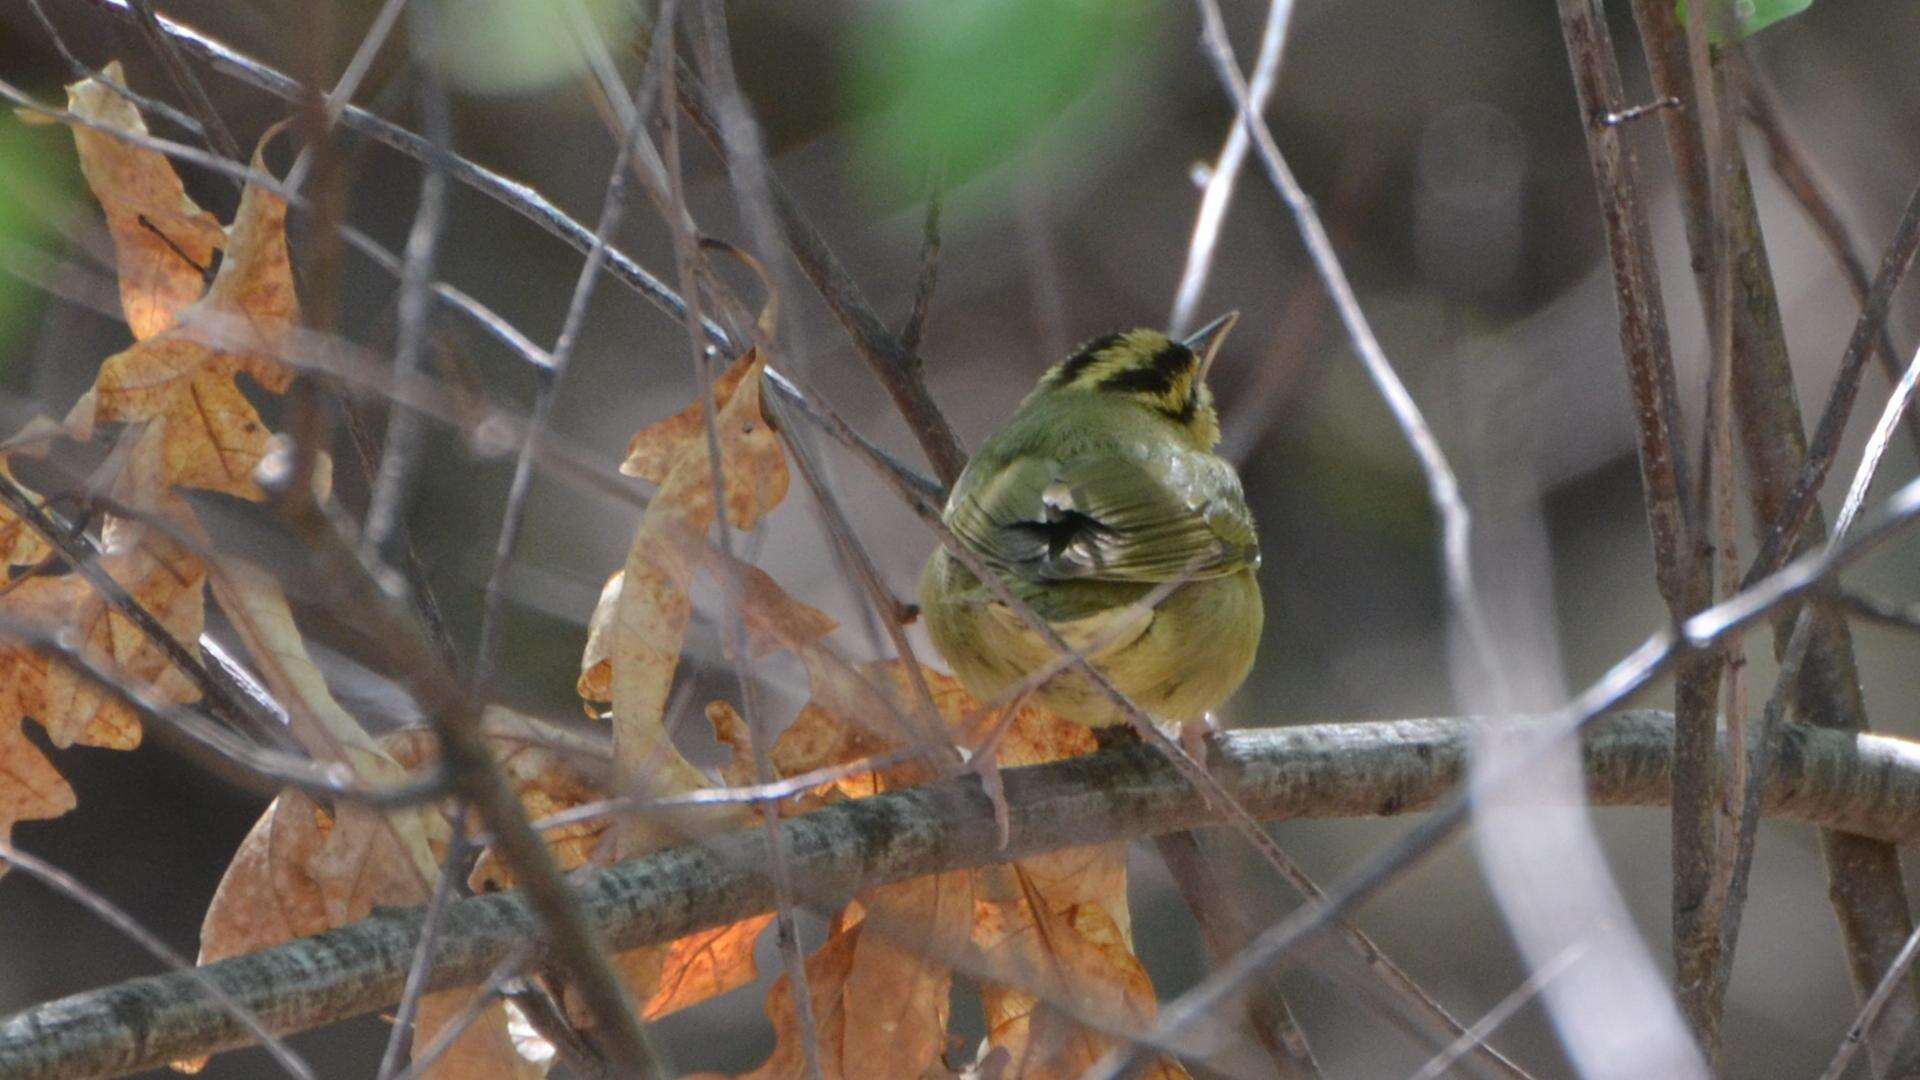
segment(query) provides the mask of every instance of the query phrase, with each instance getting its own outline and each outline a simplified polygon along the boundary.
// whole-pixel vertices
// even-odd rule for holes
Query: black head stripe
[[[1178,343],[1169,343],[1158,350],[1149,362],[1114,373],[1100,383],[1100,389],[1163,396],[1172,393],[1177,379],[1190,373],[1195,363],[1194,355],[1186,346]]]
[[[1120,343],[1122,339],[1121,334],[1109,334],[1088,341],[1072,356],[1061,364],[1051,383],[1055,387],[1065,386],[1074,382],[1085,369],[1094,363],[1102,352]]]

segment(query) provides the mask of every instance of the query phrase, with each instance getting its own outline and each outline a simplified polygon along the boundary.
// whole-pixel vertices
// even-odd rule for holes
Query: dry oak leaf
[[[204,964],[324,931],[367,917],[376,906],[424,903],[430,890],[400,834],[376,812],[343,803],[336,817],[297,791],[289,790],[277,797],[243,841],[226,871],[203,922],[199,963]],[[546,1068],[528,1061],[514,1049],[502,1004],[490,1006],[423,1075],[440,1080],[476,1077],[538,1078]],[[440,1028],[463,1012],[473,990],[456,988],[425,995],[420,1003],[412,1042],[416,1054],[429,1045]],[[415,732],[402,732],[382,740],[381,747],[405,767],[419,768],[425,751]],[[436,841],[444,843],[446,822],[435,815]],[[189,1072],[201,1063],[180,1063]]]
[[[252,475],[267,450],[270,432],[235,380],[243,372],[267,391],[281,394],[292,383],[293,371],[279,359],[297,327],[298,313],[285,232],[286,200],[258,185],[248,183],[226,238],[227,254],[206,294],[179,314],[175,325],[105,360],[92,388],[69,413],[68,424],[78,438],[89,438],[97,422],[148,421],[164,424],[164,482],[207,489],[256,500],[263,496]],[[264,140],[252,159],[254,170],[264,171]]]
[[[189,679],[133,623],[117,612],[81,574],[70,573],[24,579],[0,597],[0,614],[67,635],[84,654],[153,701],[171,705],[195,700],[199,694]],[[131,710],[79,673],[31,649],[16,646],[0,651],[0,726],[30,715],[39,720],[56,746],[83,745],[129,750],[140,743],[140,727]],[[161,529],[110,518],[97,564],[195,656],[204,620],[205,565]]]
[[[179,313],[201,297],[214,251],[226,244],[226,236],[215,217],[193,203],[169,160],[159,151],[130,143],[96,128],[75,124],[73,131],[82,172],[103,209],[114,244],[123,311],[135,340],[146,340],[173,325]],[[144,137],[149,132],[135,104],[99,80],[88,78],[67,86],[69,112],[108,128]],[[126,86],[119,61],[108,63],[101,72],[115,84]]]
[[[681,546],[703,538],[713,518],[703,407],[697,403],[636,433],[620,470],[660,485],[632,545],[637,552],[643,539],[675,539]],[[730,521],[739,528],[749,528],[783,499],[790,481],[777,439],[761,414],[759,374],[765,367],[757,351],[750,351],[714,381],[713,392]],[[617,630],[615,619],[622,590],[623,571],[607,580],[593,614],[578,687],[579,696],[590,702],[612,701],[611,657]],[[672,569],[691,580],[690,554],[681,553]],[[678,524],[670,533],[661,526],[669,519]]]
[[[828,1080],[883,1080],[947,1074],[939,1058],[946,1046],[951,984],[949,959],[965,946],[973,907],[972,874],[966,870],[900,882],[871,891],[839,914],[827,941],[805,962],[822,1072]],[[783,974],[768,993],[766,1010],[775,1028],[775,1048],[765,1064],[741,1076],[749,1080],[784,1080],[806,1076],[805,1047],[793,1005],[791,983]]]
[[[715,512],[704,415],[697,404],[636,434],[622,470],[660,485],[639,524],[618,582],[609,582],[595,615],[579,686],[588,698],[604,692],[612,707],[616,786],[619,790],[668,795],[706,787],[705,777],[682,757],[665,731],[664,714],[691,612],[690,588]],[[760,411],[760,376],[766,361],[752,349],[714,383],[715,422],[729,518],[738,527],[749,528],[783,499],[789,479],[779,442]],[[650,822],[630,821],[619,827],[615,855],[624,858],[660,848],[682,836],[695,818],[710,818],[716,825],[736,825],[743,819],[735,809],[681,816],[672,830]]]
[[[19,722],[0,722],[0,841],[11,842],[11,827],[18,821],[58,817],[73,809],[76,803],[74,792],[52,763],[30,742]],[[0,859],[0,872],[8,865]]]
[[[654,994],[642,1005],[642,1017],[650,1021],[753,982],[758,976],[754,955],[756,939],[774,917],[769,913],[680,938],[671,943],[661,961]]]
[[[0,582],[10,580],[18,569],[34,566],[46,558],[52,550],[34,529],[10,510],[0,508]],[[17,486],[21,486],[13,471],[9,455],[0,453],[0,473]],[[28,490],[31,501],[37,505],[44,501]]]
[[[1078,1022],[1061,1005],[1113,1032],[1149,1030],[1157,1008],[1149,977],[1131,952],[1123,929],[1100,903],[1077,903],[1057,907],[1031,887],[1017,889],[1009,900],[988,896],[984,881],[973,924],[973,938],[989,974],[980,991],[991,1045],[1008,1049],[1012,1061],[1006,1075],[1027,1080],[1069,1080],[1082,1074],[1117,1044],[1112,1038]],[[1163,1080],[1188,1076],[1178,1064],[1161,1059],[1145,1075]],[[1019,878],[1018,867],[997,868]]]

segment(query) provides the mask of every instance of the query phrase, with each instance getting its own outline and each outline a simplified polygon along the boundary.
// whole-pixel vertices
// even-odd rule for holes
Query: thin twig
[[[1763,535],[1761,548],[1747,574],[1749,582],[1774,571],[1799,546],[1798,539],[1817,510],[1819,492],[1837,456],[1859,387],[1865,364],[1885,326],[1893,296],[1920,249],[1920,186],[1915,186],[1870,287],[1861,314],[1854,327],[1811,442],[1779,516],[1770,522]]]
[[[1156,838],[1155,848],[1195,920],[1212,963],[1217,966],[1247,946],[1255,933],[1245,899],[1220,878],[1217,861],[1210,858],[1197,832],[1185,831]],[[1283,1078],[1321,1077],[1320,1067],[1281,990],[1278,977],[1270,973],[1253,987],[1242,1007],[1251,1030],[1272,1061],[1276,1076]]]
[[[1675,503],[1686,533],[1675,565],[1655,564],[1670,613],[1679,619],[1713,602],[1716,559],[1732,559],[1733,552],[1718,552],[1711,539],[1724,522],[1719,514],[1731,475],[1730,448],[1733,322],[1733,291],[1726,144],[1734,135],[1721,95],[1716,94],[1707,68],[1702,35],[1680,35],[1670,11],[1652,12],[1658,0],[1637,0],[1633,8],[1641,26],[1657,93],[1700,112],[1692,141],[1679,142],[1670,114],[1667,127],[1678,171],[1696,176],[1705,219],[1689,223],[1697,254],[1710,349],[1706,420],[1691,506]],[[1720,1058],[1721,989],[1714,978],[1723,937],[1719,928],[1733,864],[1722,835],[1721,767],[1715,750],[1716,717],[1727,650],[1690,657],[1676,679],[1676,709],[1685,711],[1689,721],[1677,729],[1676,753],[1686,765],[1675,773],[1679,786],[1671,827],[1673,949],[1681,1004],[1710,1062]],[[1620,102],[1619,73],[1597,4],[1587,9],[1605,48],[1613,102]],[[1633,207],[1635,238],[1649,273],[1653,264],[1644,205]],[[1663,317],[1660,386],[1670,396],[1674,382]],[[1685,498],[1686,471],[1676,462],[1674,479]],[[1648,418],[1636,384],[1636,410],[1644,427]],[[1616,161],[1621,153],[1618,135],[1608,128]],[[1669,399],[1665,419],[1672,425],[1678,412]],[[1602,198],[1637,197],[1631,188]],[[1657,283],[1649,303],[1658,303]],[[1698,4],[1689,14],[1699,22]]]
[[[1539,995],[1542,990],[1567,970],[1585,954],[1588,946],[1576,944],[1566,948],[1551,962],[1532,971],[1526,979],[1485,1014],[1458,1040],[1425,1063],[1409,1080],[1440,1080],[1476,1044],[1486,1039],[1517,1012]]]
[[[210,149],[231,160],[245,160],[238,144],[213,104],[204,86],[184,61],[173,37],[165,32],[150,0],[129,0],[129,7],[135,24],[142,32],[179,92],[187,99],[200,124],[200,134],[205,138]]]
[[[1899,990],[1920,949],[1920,930],[1916,930],[1907,940],[1849,1028],[1828,1066],[1818,1080],[1841,1080],[1854,1056],[1863,1042],[1867,1031],[1872,1028],[1887,1004]]]
[[[533,951],[523,944],[514,954],[504,958],[462,1009],[441,1028],[434,1038],[395,1080],[415,1080],[424,1075],[479,1018],[492,1005],[506,996],[509,985],[520,979]]]
[[[1218,238],[1242,166],[1251,142],[1249,126],[1241,120],[1237,111],[1219,155],[1208,172],[1204,192],[1198,208],[1186,258],[1168,322],[1168,335],[1179,339],[1190,332],[1211,271]],[[1246,95],[1248,112],[1263,114],[1276,85],[1294,0],[1269,0],[1267,14]]]
[[[1751,510],[1762,535],[1761,552],[1743,580],[1751,582],[1824,539],[1826,528],[1815,499],[1857,391],[1861,370],[1884,323],[1886,306],[1869,303],[1860,318],[1812,445],[1807,441],[1777,293],[1749,172],[1739,139],[1727,137],[1710,158],[1703,125],[1708,92],[1730,103],[1727,72],[1732,45],[1711,45],[1681,30],[1673,6],[1642,0],[1636,9],[1657,89],[1680,97],[1683,107],[1663,113],[1697,285],[1709,305],[1713,284],[1706,276],[1713,240],[1714,182],[1723,182],[1735,294],[1730,306],[1733,344],[1732,391],[1736,424],[1745,460]],[[1913,928],[1897,853],[1884,843],[1828,832],[1821,839],[1833,885],[1829,896],[1841,929],[1855,992],[1863,1001]],[[1791,702],[1799,719],[1818,725],[1862,730],[1867,724],[1849,629],[1833,611],[1816,610],[1811,615],[1810,639]],[[1720,917],[1722,946],[1707,990],[1714,1000],[1724,993],[1729,925],[1737,922],[1740,889],[1730,890]],[[1879,276],[1889,296],[1920,238],[1897,235]],[[1774,624],[1774,654],[1784,656],[1799,612],[1790,607],[1780,610]],[[1689,58],[1689,51],[1707,54],[1704,64]],[[1683,71],[1685,81],[1662,73]],[[1754,740],[1764,750],[1764,732]]]
[[[1441,524],[1442,563],[1450,607],[1465,633],[1474,663],[1488,685],[1499,685],[1503,679],[1494,658],[1493,638],[1473,584],[1470,553],[1471,519],[1451,467],[1418,406],[1392,366],[1364,314],[1318,214],[1284,158],[1262,116],[1253,108],[1247,86],[1239,72],[1216,0],[1196,0],[1203,22],[1205,51],[1250,136],[1268,178],[1293,215],[1316,272],[1328,292],[1366,372],[1405,436],[1426,478],[1429,495]]]
[[[27,0],[28,6],[57,51],[75,75],[83,79],[93,79],[135,104],[145,112],[164,117],[197,138],[206,140],[205,129],[198,120],[167,102],[137,93],[123,83],[84,63],[72,51],[45,10],[41,0]]]
[[[734,541],[715,401],[713,351],[701,336],[700,245],[691,225],[681,165],[679,111],[673,105],[677,92],[675,41],[679,27],[660,21],[655,27],[656,42],[664,40],[665,56],[661,65],[665,98],[663,153],[672,212],[664,215],[672,236],[680,286],[689,310],[687,341],[701,405],[714,525],[722,558],[717,575],[724,598],[724,631],[733,660],[756,782],[767,783],[775,778],[771,752],[776,733],[759,703],[753,671],[753,655],[747,639],[741,577],[734,560]],[[795,918],[795,891],[789,855],[778,825],[776,805],[759,804],[762,828],[767,840],[776,901],[776,939],[784,974],[789,984],[807,1078],[823,1080],[820,1034]]]
[[[538,916],[540,931],[575,986],[616,1064],[652,1077],[664,1073],[594,925],[587,918],[542,837],[531,828],[523,805],[502,773],[483,732],[480,704],[445,666],[422,631],[370,575],[323,509],[289,491],[280,493],[280,506],[335,590],[333,601],[344,610],[353,610],[368,636],[385,644],[393,664],[433,722],[442,761],[457,794],[475,808],[495,838],[495,850],[512,870]]]
[[[32,500],[12,478],[0,472],[0,502],[38,535],[87,581],[113,611],[126,619],[167,661],[194,685],[215,715],[234,730],[246,730],[246,710],[184,645],[120,583],[104,570],[89,549],[55,521],[48,510]]]
[[[378,1080],[391,1080],[400,1068],[401,1059],[410,1043],[419,1003],[426,991],[426,979],[430,972],[435,948],[444,925],[444,918],[448,904],[460,894],[458,882],[472,850],[467,828],[469,809],[463,803],[450,819],[450,833],[439,874],[425,909],[419,941],[408,971],[386,1046],[376,1074]]]
[[[478,646],[473,670],[475,687],[483,689],[492,681],[499,654],[506,577],[518,545],[532,484],[534,462],[538,459],[562,381],[584,325],[589,302],[600,277],[610,239],[625,213],[627,202],[627,176],[629,152],[651,108],[649,87],[664,64],[657,39],[636,91],[631,116],[617,144],[614,163],[605,191],[592,245],[578,275],[564,319],[519,446],[485,587]],[[670,16],[678,0],[663,0],[661,14]]]
[[[1900,603],[1848,590],[1842,590],[1838,598],[1851,614],[1898,629],[1920,632],[1920,604]]]
[[[445,220],[448,186],[444,162],[451,140],[450,108],[445,84],[438,69],[436,17],[431,3],[416,3],[409,8],[409,46],[413,57],[419,106],[425,133],[437,152],[427,158],[412,225],[406,242],[400,281],[394,363],[396,378],[407,378],[418,372],[430,326],[429,284],[434,280],[435,260]],[[405,503],[417,463],[422,433],[419,418],[409,410],[395,409],[389,412],[384,444],[365,515],[363,542],[370,554],[384,549],[403,517]]]
[[[789,248],[805,274],[854,341],[855,346],[894,401],[943,485],[951,485],[965,465],[966,455],[955,433],[931,397],[924,382],[922,358],[906,350],[869,305],[857,284],[775,174],[770,171],[766,175],[767,192]],[[689,85],[684,73],[679,85],[681,105],[691,120],[724,156],[729,152],[720,124],[698,86]],[[725,157],[730,168],[739,166],[731,156]]]
[[[1869,309],[1873,286],[1865,263],[1815,163],[1807,155],[1782,112],[1769,76],[1743,49],[1735,53],[1742,111],[1766,139],[1770,167],[1800,207],[1835,259],[1863,312]],[[1875,352],[1889,381],[1897,381],[1901,375],[1900,356],[1884,320],[1875,339]],[[1920,451],[1920,416],[1909,417],[1908,430],[1916,449]]]
[[[289,786],[320,798],[362,803],[383,809],[416,806],[442,797],[447,791],[446,776],[434,770],[416,779],[373,787],[353,780],[350,772],[337,764],[324,764],[243,742],[239,737],[193,710],[157,702],[72,644],[61,631],[0,614],[0,637],[32,647],[66,666],[139,716],[145,731],[165,736],[178,734],[180,748],[223,775],[238,771],[237,780],[268,794]]]
[[[539,193],[456,154],[445,161],[451,178],[495,200],[584,255],[592,250],[594,231],[567,215]],[[224,73],[290,102],[305,93],[298,81],[211,38],[162,16],[159,26],[190,55],[197,56]],[[551,367],[550,357],[517,329],[471,297],[450,285],[436,282],[435,293],[523,360],[537,367]],[[687,311],[680,297],[619,248],[606,247],[606,270],[676,320],[685,320]],[[339,113],[342,126],[367,134],[404,155],[424,161],[432,149],[426,139],[349,104]],[[222,171],[243,167],[177,144],[106,129],[111,135]],[[943,488],[886,453],[861,435],[853,434],[859,449],[883,454],[892,470],[920,490],[944,494]],[[353,229],[341,227],[346,240],[372,256],[385,269],[397,273],[401,261]],[[0,91],[25,107],[68,123],[87,123],[58,110],[50,110],[0,83]],[[132,17],[125,0],[82,0],[121,19]],[[274,178],[250,173],[245,177],[302,205],[297,192],[289,191]],[[734,342],[718,324],[706,320],[700,328],[715,345],[730,350]],[[770,367],[768,381],[776,393],[793,400],[791,384]],[[798,413],[816,424],[819,418],[803,406]]]
[[[923,339],[938,275],[941,250],[941,216],[943,192],[936,178],[927,196],[920,263],[910,309],[899,335],[902,348],[911,353],[918,351]]]

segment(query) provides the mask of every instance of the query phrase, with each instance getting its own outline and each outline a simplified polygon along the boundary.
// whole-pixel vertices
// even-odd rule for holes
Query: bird
[[[1107,733],[1123,731],[1131,716],[1076,665],[1062,667],[1057,651],[981,572],[1019,599],[1153,719],[1184,725],[1203,721],[1241,685],[1253,666],[1264,620],[1256,526],[1234,466],[1215,453],[1221,423],[1205,376],[1239,314],[1232,311],[1180,341],[1149,328],[1096,337],[1047,370],[1009,419],[979,447],[955,482],[941,512],[947,538],[926,562],[919,583],[920,610],[932,642],[970,695],[1007,710],[996,732],[980,746],[990,752],[1023,696],[1064,719]]]

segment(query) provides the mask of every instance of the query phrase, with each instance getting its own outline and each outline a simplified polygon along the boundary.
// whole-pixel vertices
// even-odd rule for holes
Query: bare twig
[[[1863,369],[1878,337],[1883,333],[1894,293],[1920,250],[1920,187],[1916,187],[1908,202],[1873,281],[1841,362],[1817,427],[1780,514],[1769,521],[1763,533],[1762,545],[1748,574],[1748,581],[1772,572],[1799,546],[1798,540],[1810,520],[1817,516],[1818,494],[1837,455],[1860,386]]]
[[[734,561],[734,543],[714,394],[713,352],[701,336],[700,243],[692,228],[681,166],[679,111],[674,105],[678,82],[675,60],[676,25],[661,21],[655,25],[656,41],[664,40],[665,56],[661,64],[666,100],[663,149],[671,211],[664,216],[671,231],[680,286],[689,310],[687,341],[701,404],[714,524],[722,559],[718,574],[725,600],[724,630],[734,663],[756,782],[773,781],[772,747],[776,733],[759,705],[745,625],[740,572]],[[794,917],[796,895],[790,857],[778,826],[776,806],[764,802],[760,807],[776,901],[776,937],[784,974],[788,981],[803,1053],[805,1075],[813,1080],[823,1079],[819,1027],[814,1013],[805,960]],[[728,149],[737,153],[737,139]]]
[[[463,804],[450,818],[450,833],[439,874],[425,909],[419,941],[406,977],[387,1043],[376,1075],[379,1080],[390,1080],[400,1068],[401,1059],[410,1043],[419,1003],[424,994],[436,944],[444,925],[444,917],[448,904],[460,894],[458,882],[472,850],[468,834],[468,808]]]
[[[1444,575],[1451,610],[1463,629],[1481,676],[1492,686],[1502,679],[1493,657],[1492,637],[1473,585],[1470,554],[1471,520],[1451,467],[1418,406],[1392,366],[1361,309],[1317,211],[1292,172],[1261,115],[1252,107],[1248,89],[1238,69],[1216,0],[1196,0],[1203,22],[1205,51],[1250,137],[1270,181],[1293,214],[1308,252],[1365,369],[1414,452],[1427,481],[1431,501],[1440,520]]]
[[[152,0],[129,0],[129,7],[135,24],[142,32],[178,90],[188,101],[199,122],[200,132],[206,139],[210,148],[227,159],[245,160],[237,142],[216,109],[198,77],[186,65],[174,38],[162,29],[160,19],[153,7]]]
[[[511,209],[584,255],[592,250],[595,231],[567,215],[539,193],[456,154],[445,159],[449,176]],[[198,57],[224,73],[290,102],[305,93],[298,81],[207,36],[161,16],[159,25],[189,55]],[[551,367],[548,355],[503,319],[465,293],[445,283],[435,283],[435,293],[526,362],[538,367]],[[606,270],[676,320],[686,319],[686,308],[680,297],[619,248],[606,247]],[[357,107],[345,105],[339,118],[344,127],[367,134],[398,152],[423,162],[432,151],[429,141]],[[225,172],[242,167],[166,140],[129,138],[133,142]],[[856,433],[857,448],[883,454],[890,468],[921,491],[944,493],[944,488],[901,463]],[[355,231],[342,227],[342,235],[390,272],[398,272],[401,261]],[[18,103],[65,122],[84,122],[57,110],[49,110],[16,91],[7,95]],[[87,4],[121,18],[132,18],[126,0],[83,0]],[[303,205],[298,195],[273,178],[249,173],[244,177]],[[734,344],[720,325],[706,320],[701,328],[709,340],[726,350]],[[794,401],[792,384],[770,368],[768,381],[775,393]],[[820,418],[802,406],[798,414],[817,424]],[[108,130],[117,137],[127,138],[126,133]]]
[[[853,339],[855,345],[906,420],[942,484],[950,486],[966,463],[966,453],[926,388],[921,357],[905,349],[865,299],[859,287],[777,177],[769,170],[766,176],[768,196],[790,249],[802,270]],[[699,86],[689,84],[683,73],[680,85],[680,103],[693,123],[724,156],[730,154],[719,123]],[[738,166],[731,156],[726,157],[730,168]]]
[[[1873,288],[1867,268],[1826,184],[1795,135],[1782,112],[1769,76],[1743,49],[1735,54],[1742,111],[1766,139],[1770,166],[1807,217],[1841,269],[1863,312],[1869,310]],[[1875,340],[1875,352],[1889,381],[1897,381],[1901,374],[1899,353],[1883,320]],[[1909,437],[1920,450],[1920,416],[1908,418]]]
[[[1190,332],[1211,270],[1219,233],[1251,141],[1249,126],[1236,115],[1219,155],[1207,174],[1204,192],[1196,216],[1185,263],[1168,321],[1168,335],[1179,339]],[[1275,87],[1293,5],[1292,0],[1270,0],[1259,48],[1247,90],[1247,110],[1262,115]]]
[[[383,809],[414,806],[442,797],[447,790],[446,777],[435,770],[415,780],[373,787],[354,780],[350,771],[336,764],[324,764],[250,744],[198,713],[180,706],[162,705],[74,646],[60,630],[0,615],[0,638],[25,644],[57,660],[136,713],[143,722],[143,730],[167,738],[178,735],[178,746],[220,774],[238,773],[237,780],[268,794],[290,786],[316,797],[362,803]]]
[[[899,335],[902,348],[911,353],[919,351],[931,309],[931,304],[937,280],[941,249],[940,225],[943,193],[937,179],[931,183],[927,197],[920,262],[911,307]]]
[[[534,463],[539,455],[564,376],[584,323],[589,303],[603,267],[609,240],[626,211],[628,154],[649,112],[649,72],[658,72],[664,63],[657,40],[642,75],[627,126],[616,146],[615,161],[605,191],[593,243],[579,272],[564,320],[520,444],[485,587],[479,639],[473,671],[475,687],[484,689],[492,679],[499,651],[506,576],[518,544],[532,483]],[[661,14],[671,17],[676,0],[665,0]]]
[[[1854,1056],[1865,1039],[1866,1032],[1874,1026],[1885,1006],[1901,988],[1920,948],[1920,930],[1916,930],[1907,940],[1849,1028],[1828,1066],[1818,1080],[1841,1080]]]
[[[437,66],[435,17],[431,4],[419,3],[409,9],[409,45],[413,56],[418,97],[425,133],[435,151],[426,161],[414,218],[405,246],[398,304],[394,366],[397,379],[416,374],[430,327],[429,285],[434,280],[434,266],[446,211],[448,185],[444,162],[451,140],[451,120],[446,88]],[[383,549],[399,524],[416,465],[422,433],[419,418],[409,410],[393,409],[389,414],[384,446],[369,497],[362,543],[371,554]]]
[[[1244,900],[1220,878],[1215,861],[1210,859],[1197,832],[1185,831],[1157,837],[1156,848],[1183,900],[1194,917],[1212,963],[1217,966],[1247,946],[1254,933]],[[1320,1077],[1320,1066],[1281,991],[1278,979],[1270,973],[1252,988],[1243,1007],[1254,1036],[1272,1060],[1276,1076],[1284,1078]]]
[[[1016,809],[1009,849],[999,850],[991,808],[969,776],[838,804],[782,822],[800,891],[835,896],[897,880],[1083,845],[1090,833],[1118,841],[1217,822],[1221,815],[1149,748],[1133,747],[1006,772],[1007,792]],[[1291,819],[1412,814],[1443,808],[1464,773],[1474,725],[1471,720],[1407,720],[1257,729],[1225,733],[1209,762],[1238,800],[1262,817]],[[38,1006],[0,1022],[0,1074],[32,1068],[48,1078],[135,1070],[243,1044],[252,1036],[218,1009],[192,977],[182,974],[135,980]],[[383,909],[360,923],[199,969],[280,1032],[299,1030],[391,1004],[399,995],[424,914],[418,909]],[[613,947],[626,950],[736,921],[773,907],[764,836],[749,828],[596,871],[577,883],[583,902]],[[1911,843],[1920,840],[1920,762],[1904,740],[1794,727],[1764,784],[1767,814]],[[1584,732],[1584,761],[1594,803],[1611,806],[1663,806],[1670,786],[1671,719],[1665,713],[1637,711],[1607,715]],[[522,892],[459,900],[450,906],[430,985],[441,990],[478,981],[539,931]]]
[[[541,836],[531,828],[524,808],[499,768],[483,733],[480,704],[443,664],[421,630],[368,573],[322,508],[289,492],[280,493],[281,511],[304,539],[336,591],[332,601],[355,613],[368,634],[386,646],[393,664],[433,721],[443,763],[455,792],[478,812],[495,838],[495,849],[512,869],[538,919],[538,930],[576,987],[616,1065],[650,1076],[663,1072],[593,924],[589,922]]]
[[[72,72],[80,78],[91,78],[131,101],[147,113],[163,116],[197,138],[207,140],[205,130],[199,121],[165,101],[139,94],[120,82],[81,61],[72,51],[45,10],[42,0],[27,0],[28,7]]]
[[[1551,962],[1532,971],[1525,980],[1484,1015],[1461,1038],[1425,1063],[1409,1080],[1441,1080],[1472,1046],[1488,1037],[1584,955],[1587,947],[1577,944],[1565,949]]]
[[[216,716],[234,730],[247,730],[246,711],[228,692],[226,686],[213,678],[199,659],[125,588],[101,567],[91,551],[67,529],[61,527],[46,508],[33,501],[11,477],[0,473],[0,503],[21,520],[69,563],[100,595],[106,604],[124,618],[198,690]]]
[[[1900,603],[1848,590],[1842,590],[1839,600],[1854,615],[1885,625],[1904,630],[1920,632],[1920,604]]]
[[[1747,165],[1738,139],[1725,138],[1718,149],[1725,161],[1710,159],[1702,119],[1709,93],[1731,102],[1728,86],[1729,46],[1692,45],[1709,53],[1704,74],[1697,74],[1673,7],[1644,0],[1635,8],[1658,89],[1680,97],[1684,107],[1663,113],[1698,287],[1710,298],[1713,283],[1703,275],[1711,258],[1714,168],[1722,166],[1735,293],[1730,308],[1734,363],[1731,374],[1734,414],[1746,464],[1751,508],[1762,534],[1761,552],[1744,580],[1752,582],[1824,538],[1826,528],[1814,497],[1833,457],[1866,360],[1885,320],[1886,305],[1869,302],[1861,315],[1812,446],[1807,441],[1788,353],[1780,309]],[[1896,851],[1885,844],[1828,832],[1821,841],[1833,884],[1830,898],[1841,927],[1856,994],[1864,1001],[1913,927]],[[1848,627],[1832,610],[1814,610],[1808,648],[1791,701],[1799,718],[1816,725],[1863,729],[1867,722]],[[1920,220],[1904,221],[1877,280],[1889,296],[1920,240],[1906,235]],[[1725,985],[1727,927],[1739,918],[1734,891],[1721,915],[1722,943],[1710,990],[1717,998]],[[1774,628],[1775,654],[1783,657],[1798,613],[1790,606],[1779,611]],[[1916,1005],[1911,997],[1896,1005],[1909,1013]],[[1685,70],[1684,83],[1669,73]]]
[[[449,1050],[455,1041],[469,1029],[491,1005],[505,997],[510,985],[519,980],[526,967],[531,950],[524,945],[501,961],[478,991],[470,998],[465,1007],[438,1031],[434,1038],[395,1080],[414,1080],[426,1074],[433,1064]]]
[[[1626,109],[1619,66],[1603,12],[1590,0],[1561,0],[1560,21],[1579,96],[1582,123],[1612,260],[1621,340],[1636,417],[1643,496],[1653,543],[1656,584],[1672,618],[1683,618],[1712,602],[1712,564],[1691,517],[1708,512],[1699,502],[1689,514],[1671,347],[1646,208],[1633,161],[1612,118]],[[1718,761],[1714,752],[1720,657],[1712,652],[1687,658],[1676,682],[1676,788],[1672,826],[1674,948],[1684,1006],[1709,1047],[1713,1039],[1697,999],[1718,942],[1717,927],[1698,918],[1714,882]]]

